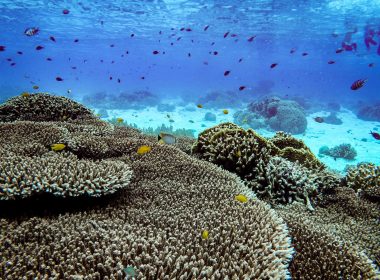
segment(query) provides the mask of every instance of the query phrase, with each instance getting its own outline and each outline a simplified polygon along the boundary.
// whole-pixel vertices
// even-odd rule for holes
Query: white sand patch
[[[376,122],[363,121],[359,119],[349,110],[344,109],[336,115],[344,122],[340,125],[334,125],[315,122],[313,118],[317,116],[325,117],[330,113],[326,112],[318,112],[307,117],[308,124],[306,132],[302,135],[295,135],[296,138],[302,139],[311,150],[317,155],[321,146],[327,145],[330,148],[345,143],[351,144],[357,150],[357,156],[355,160],[350,161],[343,159],[334,159],[328,156],[318,156],[322,162],[334,170],[343,171],[347,164],[356,164],[360,162],[371,162],[380,165],[380,141],[373,138],[369,133],[377,127],[380,133],[380,123]],[[135,124],[140,128],[156,128],[162,125],[171,126],[175,129],[185,128],[194,130],[195,137],[206,128],[211,127],[223,122],[233,122],[233,115],[237,110],[229,109],[229,114],[224,114],[223,110],[219,110],[204,108],[197,108],[195,104],[190,104],[186,106],[177,106],[173,112],[159,112],[156,107],[148,107],[142,110],[108,110],[109,119],[121,117],[130,124]],[[258,128],[257,132],[266,137],[272,137],[274,132]],[[208,111],[216,115],[216,121],[207,121],[203,118]]]

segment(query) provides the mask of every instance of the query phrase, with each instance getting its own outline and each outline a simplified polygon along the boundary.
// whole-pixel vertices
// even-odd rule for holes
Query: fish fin
[[[164,141],[160,138],[161,139],[157,142],[160,144],[164,144]]]
[[[160,139],[162,138],[160,134],[158,136],[158,141],[162,140]]]

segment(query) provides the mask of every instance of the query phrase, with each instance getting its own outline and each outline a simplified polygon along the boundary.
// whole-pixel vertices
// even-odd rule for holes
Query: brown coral
[[[380,167],[370,163],[360,163],[355,167],[349,168],[345,179],[347,186],[353,189],[358,192],[359,191],[370,198],[371,196],[375,201],[380,195]]]
[[[9,122],[19,120],[46,121],[62,121],[80,119],[93,119],[95,118],[89,109],[74,101],[67,98],[43,93],[38,93],[36,94],[31,94],[25,97],[21,96],[14,97],[10,99],[5,103],[0,106],[0,121],[5,122]]]
[[[191,158],[174,147],[152,144],[152,151],[132,161],[132,165],[134,176],[130,185],[120,197],[104,208],[97,208],[85,212],[69,213],[57,217],[43,218],[38,217],[19,220],[1,219],[1,228],[8,228],[0,234],[0,252],[2,256],[0,272],[0,279],[14,279],[24,276],[34,278],[66,278],[85,277],[97,279],[125,278],[123,268],[127,266],[135,267],[138,279],[224,279],[288,279],[287,266],[292,252],[284,224],[269,207],[252,196],[237,177],[211,164]],[[243,204],[233,199],[237,193],[244,193],[250,197],[249,202]],[[205,228],[210,232],[208,240],[202,240],[201,233]],[[138,147],[140,140],[129,139],[133,149]],[[129,162],[133,153],[117,159]]]
[[[0,200],[10,200],[23,198],[43,193],[50,193],[56,196],[69,197],[84,195],[84,194],[96,197],[105,194],[113,193],[119,189],[124,188],[128,185],[131,178],[131,171],[127,165],[123,163],[114,161],[107,161],[95,162],[83,160],[78,160],[76,156],[68,153],[62,153],[58,154],[51,152],[41,157],[9,156],[1,157],[0,167]]]

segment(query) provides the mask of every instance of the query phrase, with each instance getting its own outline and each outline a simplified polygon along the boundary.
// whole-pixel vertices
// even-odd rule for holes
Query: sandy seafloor
[[[330,113],[321,111],[307,116],[308,123],[306,133],[293,136],[303,140],[312,151],[323,162],[332,169],[341,172],[343,172],[347,164],[354,165],[360,162],[370,162],[380,166],[380,140],[374,139],[370,133],[371,130],[380,132],[380,122],[365,121],[358,119],[354,113],[344,108],[337,113],[337,117],[344,122],[340,125],[334,125],[323,123],[317,123],[312,118],[318,116],[324,117]],[[159,112],[156,107],[147,107],[142,110],[107,110],[108,118],[104,118],[104,120],[122,117],[129,124],[136,124],[138,128],[156,128],[162,125],[171,126],[175,129],[185,128],[194,130],[194,135],[197,137],[200,132],[209,127],[211,127],[223,122],[233,122],[233,114],[238,110],[234,109],[228,109],[229,114],[223,114],[222,110],[203,108],[197,108],[195,104],[189,104],[186,106],[177,106],[173,112]],[[318,155],[319,148],[325,145],[330,148],[344,143],[349,143],[356,149],[357,153],[355,160],[335,159],[328,156],[322,156]],[[272,137],[275,132],[264,129],[256,129],[257,132],[266,137]],[[206,121],[204,118],[207,111],[216,114],[216,121]],[[170,117],[175,122],[168,122]],[[97,112],[100,111],[95,108],[92,108]],[[189,122],[191,119],[193,123]]]

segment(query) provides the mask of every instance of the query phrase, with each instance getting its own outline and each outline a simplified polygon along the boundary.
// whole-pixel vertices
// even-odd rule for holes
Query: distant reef
[[[376,104],[364,106],[359,109],[357,113],[358,118],[368,121],[375,121],[380,122],[380,103],[378,103]]]
[[[247,124],[253,128],[258,128],[267,126],[276,131],[282,131],[294,134],[300,134],[306,131],[307,125],[306,115],[304,109],[295,101],[282,99],[278,97],[266,97],[266,98],[250,103],[246,110],[239,111],[234,114],[234,121],[241,125]]]
[[[369,164],[355,166],[343,177],[328,170],[303,142],[284,132],[279,132],[272,138],[264,138],[251,129],[246,130],[232,123],[223,123],[205,130],[194,140],[180,141],[174,145],[159,144],[156,137],[144,134],[137,129],[100,120],[89,109],[70,99],[42,93],[14,97],[0,106],[0,227],[1,279],[125,279],[127,271],[134,269],[136,279],[284,279],[375,279],[379,276],[380,236],[379,167]],[[136,152],[143,146],[147,146],[146,153]],[[51,149],[52,144],[61,144],[59,149]],[[245,199],[235,199],[239,195]]]

